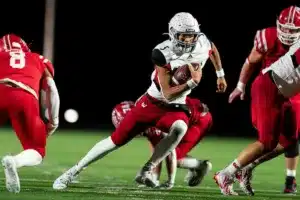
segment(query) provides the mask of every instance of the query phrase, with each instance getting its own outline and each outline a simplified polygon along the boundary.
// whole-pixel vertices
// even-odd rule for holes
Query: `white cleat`
[[[77,166],[74,166],[68,170],[55,180],[53,184],[53,189],[58,190],[62,190],[67,188],[69,184],[75,180],[79,173],[76,167]]]
[[[194,176],[195,176],[195,172],[196,173],[194,169],[188,169],[188,171],[185,177],[184,178],[184,182],[187,183],[188,183],[190,179]]]
[[[198,169],[194,169],[193,171],[189,170],[189,171],[185,178],[187,182],[190,187],[194,187],[200,184],[205,176],[206,175],[207,175],[210,170],[211,172],[212,166],[213,165],[209,162],[210,161],[204,160],[200,165]]]
[[[160,185],[159,186],[160,189],[170,190],[171,189],[174,187],[174,183],[172,183],[168,181],[166,181],[166,182]]]
[[[148,187],[154,188],[159,186],[159,183],[154,177],[151,170],[149,171],[143,171],[143,170],[135,177],[135,181],[140,185],[144,185]]]
[[[9,192],[18,193],[20,192],[20,182],[16,166],[16,164],[12,156],[5,156],[2,160],[2,166],[4,167],[4,171],[6,180],[6,187]]]
[[[220,171],[215,174],[214,179],[216,183],[219,187],[222,194],[227,196],[232,195],[237,196],[238,194],[233,189],[233,185],[234,181],[233,177],[227,174],[222,171]]]
[[[243,192],[248,195],[251,196],[255,195],[254,194],[254,191],[252,187],[251,181],[252,179],[253,169],[247,167],[243,169],[236,173],[235,179],[239,182],[239,185]]]

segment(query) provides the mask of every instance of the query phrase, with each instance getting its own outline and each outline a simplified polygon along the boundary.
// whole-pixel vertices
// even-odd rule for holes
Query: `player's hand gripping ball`
[[[199,63],[190,63],[181,66],[177,68],[173,74],[172,81],[173,84],[176,85],[180,85],[185,83],[191,78],[191,74],[189,68],[189,64],[193,66],[196,70],[200,67]]]

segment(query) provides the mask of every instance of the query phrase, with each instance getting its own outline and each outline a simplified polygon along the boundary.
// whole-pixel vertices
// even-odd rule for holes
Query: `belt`
[[[169,104],[162,101],[156,99],[151,96],[147,93],[145,95],[151,103],[161,108],[176,112],[180,111],[183,112],[189,117],[191,116],[191,112],[189,106],[185,104],[169,103]]]

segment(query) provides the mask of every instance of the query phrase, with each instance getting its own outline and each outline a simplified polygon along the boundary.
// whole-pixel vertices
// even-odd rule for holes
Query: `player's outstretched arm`
[[[225,75],[224,71],[222,67],[222,64],[219,52],[217,48],[213,42],[211,42],[211,44],[212,50],[210,55],[210,59],[213,64],[214,68],[215,68],[217,77],[218,77],[217,84],[217,92],[225,92],[227,87],[226,78],[225,80]]]
[[[49,121],[47,125],[48,133],[48,135],[52,135],[57,128],[59,124],[59,117],[60,99],[56,85],[54,80],[51,74],[47,68],[46,67],[42,81],[41,92],[42,90],[41,94],[42,104],[45,105],[46,109],[47,117]]]
[[[230,95],[229,98],[229,103],[230,103],[236,98],[237,98],[239,95],[242,101],[244,98],[245,87],[250,78],[255,70],[255,67],[259,66],[259,64],[262,60],[264,56],[264,54],[258,51],[257,51],[255,47],[252,48],[251,52],[243,65],[243,66],[240,73],[239,80],[235,89]]]

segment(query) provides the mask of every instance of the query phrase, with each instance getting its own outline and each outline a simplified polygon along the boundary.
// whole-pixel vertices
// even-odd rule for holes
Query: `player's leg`
[[[297,192],[296,187],[297,187],[296,180],[296,170],[298,165],[299,153],[299,146],[298,142],[292,145],[286,149],[284,153],[285,155],[286,171],[286,175],[284,193],[293,193]],[[299,136],[300,122],[300,96],[299,94],[294,97],[291,100],[292,105],[296,113],[297,124],[298,130],[298,134]]]
[[[296,175],[296,170],[298,165],[299,153],[299,146],[298,142],[296,143],[286,149],[284,153],[285,153],[286,171],[286,177],[285,184],[284,193],[295,193],[297,192]]]
[[[211,126],[212,126],[212,117],[210,113],[207,113],[205,116],[201,117],[199,123],[194,125],[190,126],[186,134],[183,138],[182,140],[176,148],[176,153],[178,161],[178,167],[188,169],[193,172],[193,176],[190,177],[187,181],[189,186],[195,186],[199,185],[202,181],[205,175],[211,170],[212,166],[212,164],[207,160],[199,160],[195,158],[191,157],[187,157],[187,153],[191,151],[202,139],[208,132],[209,131]]]
[[[13,127],[23,147],[24,151],[23,151],[16,155],[9,155],[5,156],[2,160],[2,164],[4,165],[6,178],[7,182],[7,190],[14,192],[20,192],[20,186],[17,169],[26,166],[34,166],[39,165],[42,161],[45,155],[46,137],[47,137],[46,128],[45,124],[42,121],[39,114],[39,105],[37,100],[30,94],[20,89],[11,88],[9,95],[10,102],[9,111],[9,115]]]
[[[149,135],[145,135],[147,138],[149,142],[149,144],[151,155],[153,152],[154,146],[161,140],[162,136],[160,135],[155,134],[151,134]],[[158,185],[159,185],[162,167],[162,163],[159,163],[153,170],[153,179],[156,180],[157,184]],[[143,184],[138,184],[138,187],[145,187],[145,185]],[[137,177],[139,173],[140,172],[138,172]]]
[[[246,193],[251,193],[252,189],[250,180],[251,181],[254,168],[255,168],[261,164],[276,157],[280,155],[287,150],[295,147],[295,144],[297,144],[297,125],[296,116],[295,112],[290,103],[291,102],[285,102],[282,110],[281,121],[281,133],[283,134],[280,134],[279,143],[276,148],[272,151],[262,156],[244,168],[236,174],[236,179],[239,181],[241,189]],[[295,154],[291,156],[295,157]]]
[[[296,174],[296,170],[298,162],[299,149],[298,144],[298,129],[297,125],[299,119],[297,115],[299,115],[298,106],[293,105],[295,104],[286,103],[285,105],[286,109],[284,113],[284,123],[282,129],[282,133],[280,137],[280,143],[285,149],[286,164],[287,170],[287,175],[285,185],[285,187],[283,191],[285,193],[293,193],[297,192],[296,187],[296,180],[295,178]]]
[[[183,112],[179,112],[173,111],[175,112],[169,112],[164,115],[157,123],[156,127],[164,132],[169,133],[157,144],[151,157],[145,164],[142,169],[140,174],[136,178],[137,183],[144,183],[150,187],[156,187],[155,181],[153,180],[152,173],[152,169],[158,165],[172,150],[174,150],[185,134],[187,130],[188,126],[188,117],[186,113],[182,111]]]
[[[253,120],[254,124],[258,131],[259,139],[255,142],[251,144],[242,151],[234,161],[225,168],[217,173],[214,178],[220,189],[223,194],[227,195],[231,195],[231,187],[234,180],[234,176],[238,171],[266,153],[272,151],[276,146],[279,140],[280,130],[281,111],[284,101],[283,97],[279,96],[278,90],[268,75],[261,75],[256,78],[253,84],[251,93],[252,101],[251,103],[252,109]],[[248,195],[254,195],[253,191],[249,191]]]
[[[96,161],[102,158],[111,152],[128,143],[132,139],[143,131],[150,126],[152,126],[154,121],[160,116],[162,112],[159,108],[147,101],[147,97],[143,96],[139,101],[146,102],[148,106],[144,107],[139,104],[130,111],[128,113],[124,118],[119,125],[112,134],[112,135],[104,139],[99,142],[91,149],[89,151],[78,163],[68,170],[54,181],[53,186],[54,189],[65,189],[68,185],[82,170],[84,168]]]
[[[253,195],[253,191],[254,191],[251,184],[251,180],[253,179],[253,172],[255,168],[263,163],[272,159],[280,155],[284,152],[284,149],[279,143],[276,148],[260,157],[251,163],[240,170],[235,174],[235,181],[236,179],[239,183],[239,185],[242,190],[245,193],[249,195]]]
[[[177,161],[176,150],[174,149],[165,159],[166,168],[167,170],[168,180],[164,182],[164,183],[160,185],[160,188],[167,189],[172,189],[174,187],[175,181],[177,170]]]
[[[159,184],[159,180],[161,173],[162,166],[162,162],[157,165],[153,170],[153,174],[154,180],[157,180],[157,186],[158,184],[160,188],[165,189],[171,189],[174,185],[177,167],[177,162],[176,153],[174,149],[165,159],[166,169],[167,167],[168,180],[165,182],[161,184]],[[152,128],[145,131],[147,132],[145,136],[146,136],[150,143],[151,153],[153,153],[154,148],[159,142],[166,134],[167,133],[164,133],[159,130],[158,135],[157,132],[158,129],[154,128]]]
[[[150,145],[151,155],[153,152],[155,147],[163,137],[162,135],[152,134],[151,135],[147,135],[147,138],[150,143]],[[153,170],[153,176],[156,181],[157,181],[157,185],[159,185],[159,182],[161,174],[162,166],[162,162],[158,164]]]
[[[79,162],[64,173],[55,180],[53,184],[53,188],[58,190],[65,189],[68,185],[74,178],[72,177],[78,176],[81,171],[86,167],[96,161],[102,158],[111,152],[112,152],[128,142],[134,137],[140,133],[144,130],[144,126],[142,126],[136,122],[137,117],[133,108],[124,118],[120,124],[112,134],[112,135],[100,141],[91,148],[88,152],[83,158],[79,160]]]

